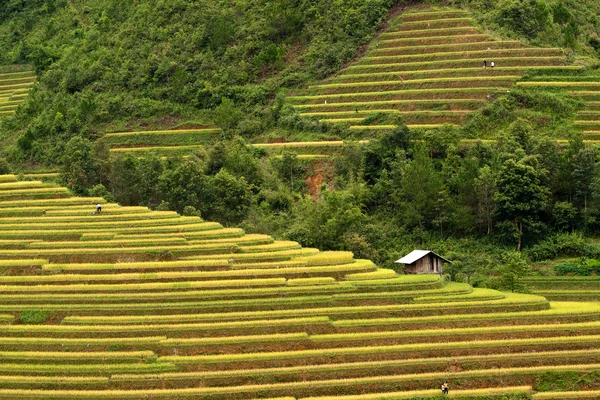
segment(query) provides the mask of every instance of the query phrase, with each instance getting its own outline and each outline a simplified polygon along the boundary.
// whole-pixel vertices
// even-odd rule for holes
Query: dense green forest
[[[463,126],[413,132],[400,124],[393,133],[376,137],[366,147],[350,142],[329,163],[307,163],[289,152],[277,159],[245,144],[262,136],[313,138],[357,138],[349,132],[301,118],[285,101],[286,92],[331,74],[356,57],[392,14],[421,3],[389,0],[349,1],[168,1],[62,0],[40,1],[9,0],[0,7],[0,65],[32,64],[40,82],[14,116],[1,122],[2,160],[0,169],[19,171],[23,165],[61,166],[64,181],[79,195],[103,195],[127,205],[141,204],[244,227],[248,232],[267,232],[322,249],[347,249],[386,266],[414,246],[434,248],[458,260],[451,272],[464,278],[499,261],[504,251],[523,248],[534,261],[564,255],[596,257],[598,250],[583,237],[595,236],[600,229],[600,154],[597,148],[583,145],[581,133],[572,127],[572,120],[581,103],[561,90],[518,89],[507,93],[469,119]],[[466,8],[474,13],[482,27],[503,37],[520,39],[536,46],[562,46],[571,61],[590,67],[584,73],[596,79],[595,65],[600,52],[600,4],[594,1],[508,0],[457,0],[434,3]],[[98,139],[105,131],[211,124],[223,127],[222,139],[191,159],[124,155],[112,156]],[[465,144],[461,138],[494,137],[497,141]],[[322,185],[307,184],[306,175],[323,177]],[[571,138],[567,144],[549,140],[557,133]],[[459,262],[469,253],[471,262]]]

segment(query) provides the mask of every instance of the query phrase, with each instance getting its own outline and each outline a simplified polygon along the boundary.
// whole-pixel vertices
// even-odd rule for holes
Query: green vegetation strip
[[[397,276],[396,272],[390,269],[378,269],[375,271],[369,272],[357,273],[349,274],[345,276],[345,280],[353,281],[360,280],[383,279],[393,278]]]
[[[465,328],[423,329],[416,330],[396,331],[366,332],[335,334],[311,335],[310,340],[319,342],[338,341],[347,341],[377,339],[386,339],[410,337],[420,337],[425,336],[433,338],[443,336],[478,335],[505,333],[544,332],[545,331],[562,331],[583,333],[587,329],[597,330],[600,329],[600,321],[594,321],[590,322],[557,324],[517,325],[487,327]]]
[[[348,66],[344,71],[386,71],[390,72],[395,71],[439,70],[445,68],[464,68],[465,65],[471,67],[477,67],[481,68],[481,59],[456,59],[454,60],[440,60],[408,62],[399,64],[394,63],[360,64]],[[501,57],[495,58],[501,69],[507,66],[516,67],[525,67],[529,66],[538,70],[559,67],[563,68],[570,68],[563,65],[565,64],[564,58],[559,56],[549,56],[551,57],[537,56],[511,57]],[[573,69],[579,69],[580,67],[574,66]]]
[[[71,400],[110,399],[139,399],[146,398],[150,399],[198,398],[203,395],[209,394],[208,389],[192,388],[188,389],[173,389],[171,396],[169,389],[139,390],[132,391],[120,390],[85,391],[77,390],[34,390],[0,389],[0,399],[24,399]],[[389,393],[389,398],[387,393],[374,394],[371,398],[361,394],[362,397],[339,396],[319,397],[297,399],[293,397],[261,398],[265,400],[375,400],[387,399],[391,400],[398,399],[422,399],[439,397],[439,390],[422,390],[405,392]],[[513,393],[529,393],[532,389],[526,385],[519,387],[494,388],[452,391],[448,397],[462,399],[480,399],[486,396],[490,399],[499,399],[503,396]],[[224,394],[231,393],[224,388],[218,392]]]
[[[200,237],[196,240],[194,237],[188,242],[192,245],[198,244],[219,243],[233,243],[237,244],[241,246],[252,246],[270,244],[274,242],[274,239],[270,236],[261,234],[237,235],[232,237],[214,238],[204,238]],[[241,233],[243,234],[243,230]]]
[[[120,352],[116,351],[100,352],[52,352],[30,351],[13,352],[7,351],[0,351],[0,361],[3,363],[13,361],[29,361],[33,360],[40,361],[48,361],[63,362],[76,361],[80,362],[101,361],[120,361],[129,362],[156,359],[156,355],[151,351],[138,351]]]
[[[262,396],[270,391],[291,390],[301,390],[310,389],[312,384],[321,388],[346,387],[374,384],[386,384],[405,381],[409,376],[366,377],[343,380],[331,380],[299,382],[293,382],[220,387],[208,387],[173,389],[118,390],[99,390],[95,391],[87,390],[28,390],[0,389],[0,399],[5,398],[17,399],[21,398],[36,399],[141,399],[147,398],[160,399],[203,398],[212,396],[245,393],[261,394]],[[479,378],[484,373],[490,373],[490,370],[483,370],[478,373],[450,373],[449,377],[470,377]],[[483,390],[473,390],[463,391],[467,397],[469,392],[477,396],[493,393],[494,389],[487,389]],[[495,390],[496,394],[507,393],[508,388]],[[539,372],[532,368],[527,371],[518,371],[526,374]],[[502,375],[510,376],[510,371],[500,370]],[[430,379],[440,379],[437,374],[432,374]],[[415,392],[433,394],[434,390]],[[336,399],[334,397],[320,399]],[[415,376],[419,378],[428,379],[423,377]],[[524,389],[526,393],[530,389]]]
[[[396,80],[390,81],[363,82],[343,83],[324,84],[309,86],[309,89],[324,89],[347,88],[370,86],[391,85],[408,86],[429,83],[440,83],[459,82],[470,81],[468,82],[491,81],[516,80],[521,77],[518,75],[507,75],[505,76],[496,76],[474,77],[467,78],[463,77],[451,78],[438,78],[422,79],[408,80],[404,82]]]
[[[265,343],[279,343],[289,341],[303,341],[309,339],[309,335],[304,332],[300,332],[296,333],[277,334],[263,335],[237,336],[220,337],[198,338],[180,338],[162,340],[160,344],[165,347],[205,346],[215,346],[231,344]]]
[[[220,243],[177,245],[170,245],[166,244],[161,246],[156,242],[157,246],[137,247],[123,247],[117,250],[116,247],[88,247],[66,248],[35,248],[3,250],[0,254],[1,256],[25,257],[30,256],[34,257],[47,256],[74,255],[78,254],[95,255],[117,255],[120,253],[128,254],[137,253],[149,253],[153,252],[157,253],[167,251],[175,253],[185,253],[189,254],[190,252],[209,253],[216,252],[221,255],[225,255],[237,249],[237,245],[230,243]],[[259,254],[263,253],[251,253],[247,255]]]
[[[298,249],[302,247],[299,243],[292,241],[276,241],[270,244],[253,246],[240,246],[240,250],[245,253],[256,252],[263,252],[285,250],[294,249]]]
[[[372,110],[346,111],[318,112],[302,113],[303,116],[322,119],[329,118],[328,121],[335,121],[340,122],[357,120],[360,121],[369,116],[377,113],[398,115],[405,116],[410,116],[414,118],[457,117],[463,116],[472,112],[472,110],[460,110],[438,111],[400,111],[392,109],[381,109],[379,110]],[[331,117],[339,117],[337,118],[330,118]]]
[[[207,128],[203,129],[193,129],[171,130],[143,131],[121,132],[108,133],[104,136],[106,137],[134,136],[139,135],[156,135],[173,134],[173,135],[189,133],[217,133],[221,132],[221,128]]]
[[[42,266],[48,263],[48,260],[44,259],[13,259],[9,260],[0,260],[0,267],[17,267]]]
[[[454,95],[458,93],[471,94],[482,93],[487,94],[491,94],[497,91],[501,91],[504,89],[500,87],[477,87],[473,86],[468,88],[445,88],[394,90],[388,90],[384,92],[379,91],[352,93],[343,93],[323,94],[307,95],[289,96],[287,100],[318,100],[324,103],[324,100],[335,99],[372,97],[378,100],[382,100],[387,96],[392,96],[396,95],[405,96],[413,95],[418,96],[436,94],[436,95],[446,93]],[[281,144],[274,143],[270,145],[283,145]]]
[[[505,340],[473,340],[458,342],[426,343],[379,346],[349,347],[288,351],[210,355],[182,356],[165,356],[158,359],[162,362],[172,362],[179,365],[192,364],[205,364],[284,360],[303,359],[327,356],[328,357],[354,355],[373,355],[385,353],[400,353],[428,351],[459,350],[470,350],[482,348],[493,348],[517,346],[541,346],[579,344],[589,343],[597,345],[600,335],[591,335],[589,336],[568,336],[544,338],[511,339]]]
[[[513,368],[503,368],[453,372],[422,373],[418,374],[394,375],[359,377],[348,379],[336,379],[274,383],[259,385],[251,385],[203,388],[196,394],[221,394],[247,392],[253,393],[255,392],[266,393],[277,390],[302,390],[318,388],[369,387],[369,385],[390,384],[419,381],[443,381],[449,379],[455,380],[488,378],[492,376],[496,377],[531,376],[550,371],[593,371],[600,368],[600,363],[568,366],[559,365]],[[171,394],[180,395],[185,389],[174,389]],[[141,394],[147,391],[134,391]]]
[[[417,400],[430,398],[439,400],[440,390],[416,390],[414,391],[391,392],[381,393],[374,393],[355,395],[330,396],[308,397],[297,400],[399,400],[408,399]],[[526,395],[532,392],[532,388],[528,386],[509,387],[500,388],[491,388],[464,390],[452,390],[448,395],[443,397],[462,399],[503,399],[518,398],[511,396],[520,395]]]
[[[578,399],[596,399],[600,398],[600,390],[595,391],[582,391],[560,392],[540,392],[533,395],[533,400],[555,400]]]
[[[361,58],[355,65],[369,64],[371,62],[381,60],[392,60],[400,63],[405,60],[412,62],[416,60],[428,61],[449,60],[469,58],[479,58],[483,57],[492,58],[492,57],[499,58],[533,56],[541,57],[558,56],[563,56],[563,51],[559,48],[519,48],[515,49],[478,50],[461,52],[443,52],[411,55],[389,56],[366,56]],[[502,66],[499,62],[497,66]]]
[[[406,32],[399,31],[393,30],[387,30],[380,34],[380,38],[384,38],[392,36],[395,37],[402,35],[406,36],[410,39],[414,38],[443,37],[452,34],[457,36],[474,33],[479,33],[474,25],[470,27],[464,27],[442,28],[433,28],[421,30],[413,30]]]
[[[134,238],[139,239],[151,238],[159,236],[163,238],[168,237],[183,237],[189,240],[198,240],[213,239],[237,237],[244,236],[244,231],[239,228],[224,228],[215,226],[213,229],[206,230],[178,232],[172,232],[137,234]],[[132,236],[124,233],[118,233],[113,237],[118,240],[130,237]]]
[[[4,363],[0,364],[0,374],[4,375],[15,374],[26,374],[47,375],[51,374],[66,375],[104,375],[121,374],[166,373],[177,369],[173,363],[137,363],[96,364],[8,364]]]
[[[139,220],[160,220],[168,218],[177,218],[180,216],[176,213],[171,211],[154,211],[146,213],[118,214],[104,214],[92,215],[92,210],[86,215],[75,215],[61,216],[47,215],[39,217],[8,217],[0,218],[0,225],[21,224],[56,223],[62,222],[73,223],[84,221],[91,221],[96,222],[117,220],[115,221],[131,222]]]
[[[0,183],[0,191],[20,189],[36,188],[40,188],[46,186],[45,184],[40,181],[20,181],[18,182]]]
[[[394,46],[394,43],[382,42],[380,46],[369,51],[369,56],[386,55],[408,55],[406,54],[418,55],[435,53],[454,52],[464,51],[464,52],[485,50],[485,49],[493,47],[493,50],[523,49],[523,47],[519,41],[504,40],[498,41],[491,41],[483,39],[478,41],[464,40],[457,42],[444,43],[440,42],[433,44],[420,44],[416,43],[406,46]]]
[[[141,147],[129,147],[111,148],[110,151],[113,152],[144,152],[159,151],[157,152],[166,151],[186,151],[199,150],[205,147],[201,145],[187,145],[179,146],[173,145],[171,146],[163,146]]]
[[[158,346],[167,337],[163,336],[151,336],[153,337],[99,338],[58,338],[36,337],[0,337],[0,346],[63,346],[67,347],[74,346],[116,346]]]
[[[0,208],[10,208],[43,207],[43,208],[50,207],[58,208],[67,207],[75,205],[87,205],[92,206],[98,203],[103,203],[104,199],[100,197],[67,197],[69,198],[51,199],[28,200],[22,201],[0,201]]]
[[[85,229],[90,230],[96,228],[108,228],[110,229],[122,227],[149,226],[160,225],[158,226],[171,225],[186,223],[192,224],[202,222],[198,217],[179,217],[171,218],[119,220],[113,221],[109,221],[100,218],[96,219],[91,216],[81,219],[73,216],[73,220],[66,219],[62,222],[43,222],[43,218],[38,218],[37,222],[24,224],[20,221],[1,224],[2,228],[7,230],[11,229],[20,230],[40,230],[51,229],[72,230]]]
[[[76,205],[74,206],[69,206],[66,208],[54,208],[46,209],[46,215],[51,216],[79,216],[91,214],[90,210],[95,210],[95,208],[87,205]],[[108,215],[113,215],[118,214],[118,215],[138,213],[152,213],[147,207],[135,207],[131,206],[125,207],[121,207],[116,205],[106,204],[102,204],[102,215],[98,215],[98,217],[104,217]]]
[[[71,377],[59,376],[61,377],[50,376],[46,377],[37,375],[28,376],[18,375],[14,376],[4,375],[0,375],[0,385],[10,386],[42,387],[54,385],[55,386],[73,386],[77,387],[96,386],[104,386],[109,383],[109,379],[106,377]],[[3,398],[2,391],[0,389],[0,398]],[[27,392],[29,390],[23,390],[23,392]]]
[[[365,293],[348,292],[335,294],[338,287],[353,288],[349,286],[333,285],[320,292],[327,293],[327,289],[332,293],[308,296],[292,296],[304,293],[280,293],[280,297],[271,289],[245,289],[238,291],[229,290],[226,294],[219,291],[184,291],[175,292],[171,291],[143,293],[115,293],[37,294],[33,296],[25,294],[0,295],[0,303],[13,304],[11,310],[31,308],[31,304],[45,303],[44,308],[54,303],[69,302],[80,302],[84,308],[74,307],[70,311],[85,309],[113,310],[146,309],[161,309],[165,307],[172,309],[203,309],[237,307],[260,307],[289,305],[296,306],[313,306],[321,303],[366,300],[381,300],[393,302],[412,299],[416,296],[439,295],[454,296],[468,293],[473,289],[467,284],[451,283],[440,289],[436,289],[413,291],[400,291]],[[276,297],[262,297],[231,300],[212,300],[207,294],[214,294],[218,297],[235,297],[234,293],[242,297],[246,297],[254,291],[258,291],[258,295],[264,294]],[[151,301],[162,302],[179,302],[174,304],[160,306],[156,305],[152,306]],[[302,289],[310,291],[314,289],[322,288],[322,286],[310,287],[292,287],[291,289]],[[123,303],[107,309],[100,303]],[[196,300],[201,297],[203,301],[178,303],[183,300]],[[130,302],[136,302],[136,304],[126,304]],[[57,309],[55,305],[51,309]],[[93,304],[86,306],[89,302]],[[1,309],[7,306],[0,306]]]
[[[452,315],[451,314],[435,316],[392,318],[357,319],[353,320],[338,320],[333,322],[334,326],[345,327],[360,327],[365,326],[388,325],[433,324],[451,324],[452,322],[483,321],[511,321],[529,318],[548,318],[566,316],[575,316],[596,315],[600,316],[600,303],[590,302],[551,302],[551,309],[536,311],[508,312]]]
[[[201,396],[215,392],[221,394],[236,393],[224,388],[220,390],[205,388],[187,388],[185,389],[158,389],[136,390],[42,390],[0,389],[0,399],[6,400],[11,399],[33,399],[56,400],[92,400],[111,399],[115,400],[132,399],[136,400],[145,399],[162,399],[203,398]],[[270,399],[262,398],[262,400],[296,400],[292,397]]]
[[[472,293],[447,296],[424,296],[416,297],[412,300],[416,303],[437,303],[441,302],[448,301],[491,300],[501,299],[505,298],[505,294],[491,289],[475,288]]]
[[[246,298],[251,299],[269,296],[287,296],[324,294],[329,295],[336,293],[352,292],[356,289],[349,285],[335,284],[337,285],[297,286],[211,290],[179,292],[180,296],[172,291],[153,293],[124,293],[84,294],[72,295],[61,293],[51,297],[37,294],[33,300],[39,297],[40,301],[44,299],[49,301],[72,300],[76,295],[79,300],[86,294],[89,300],[124,302],[120,304],[97,304],[84,301],[79,304],[40,304],[35,306],[35,309],[51,311],[87,311],[91,310],[98,311],[140,311],[186,309],[204,309],[209,305],[205,302],[209,299],[224,299],[233,298],[242,299]],[[0,310],[8,311],[19,311],[31,308],[31,295],[21,295],[18,299],[23,300],[18,304],[0,305]],[[128,301],[139,301],[146,299],[153,299],[167,301],[163,303],[128,303]],[[185,297],[195,299],[199,297],[204,301],[188,302],[168,302],[168,300],[180,300]]]
[[[557,282],[569,282],[574,281],[572,282],[585,281],[583,282],[590,281],[596,281],[600,282],[600,276],[594,275],[592,276],[559,276],[537,277],[527,277],[523,278],[523,282],[530,282],[534,283],[539,282],[550,282],[548,283]]]
[[[101,324],[124,324],[189,322],[219,320],[228,320],[285,318],[291,315],[300,316],[320,315],[331,316],[338,316],[352,314],[373,314],[391,312],[415,312],[427,310],[439,310],[442,303],[433,303],[431,304],[409,304],[353,307],[333,307],[302,309],[237,312],[209,314],[211,313],[197,314],[163,315],[113,316],[69,316],[64,318],[63,323],[70,324],[84,324],[88,325]],[[448,311],[455,309],[483,308],[507,305],[546,304],[546,299],[540,296],[508,294],[505,299],[499,300],[464,302],[458,302],[446,305],[444,309]]]
[[[355,102],[333,103],[323,104],[325,103],[315,104],[300,104],[293,106],[299,110],[307,109],[336,108],[341,108],[346,107],[351,110],[357,107],[370,107],[390,105],[391,106],[399,106],[403,105],[410,106],[419,105],[432,106],[442,106],[448,103],[446,100],[414,100],[384,100],[368,102]],[[453,104],[472,103],[482,104],[485,101],[474,99],[456,99],[452,101]]]
[[[18,200],[50,198],[63,196],[65,197],[69,195],[68,189],[64,188],[44,188],[42,189],[34,189],[22,190],[16,191],[16,190],[0,192],[0,201],[13,200]]]
[[[547,86],[566,87],[581,86],[583,87],[596,88],[600,87],[600,82],[594,81],[524,81],[516,83],[519,86]]]
[[[225,271],[203,271],[181,272],[136,273],[104,274],[37,275],[31,276],[0,276],[0,283],[24,283],[33,284],[47,282],[66,282],[109,281],[162,280],[208,279],[219,278],[228,279],[242,277],[279,276],[310,274],[345,273],[349,272],[371,270],[375,268],[374,264],[362,263],[356,263],[352,264],[344,264],[337,266],[307,267],[296,267],[261,269],[241,269]]]
[[[224,254],[226,253],[201,255],[196,256],[182,257],[182,259],[191,260],[198,260],[221,259],[233,260],[233,262],[252,261],[266,260],[287,259],[300,256],[310,256],[319,253],[319,249],[309,248],[298,248],[300,249],[253,253],[238,253]]]
[[[159,245],[183,245],[187,244],[187,240],[182,237],[173,237],[171,238],[137,239],[123,240],[106,240],[84,241],[62,242],[39,242],[30,244],[29,248],[41,249],[58,248],[66,249],[81,248],[95,248],[102,247],[106,248],[117,247],[130,247],[143,246],[156,247]]]
[[[343,141],[319,141],[315,142],[296,142],[274,143],[259,143],[253,144],[254,147],[265,148],[274,148],[297,147],[318,147],[337,146],[341,146],[346,143]],[[363,144],[367,144],[369,141],[363,140],[356,143]]]
[[[286,284],[286,278],[265,278],[263,279],[216,280],[206,281],[198,281],[163,283],[146,283],[124,284],[80,284],[58,285],[40,285],[32,286],[18,285],[10,286],[8,285],[0,286],[0,293],[5,292],[26,292],[30,293],[45,292],[72,292],[76,291],[85,292],[95,292],[99,291],[110,292],[133,291],[142,290],[156,290],[167,289],[178,290],[206,288],[215,288],[265,286],[277,286]]]
[[[130,270],[159,269],[192,268],[215,267],[228,267],[228,260],[184,260],[186,261],[142,262],[116,263],[89,263],[49,264],[47,262],[41,267],[45,271],[92,271],[115,270]],[[2,266],[2,262],[9,262],[15,260],[0,260],[0,266]]]
[[[113,334],[147,334],[153,332],[158,334],[202,331],[203,332],[211,332],[223,330],[249,329],[294,326],[329,325],[331,321],[326,317],[308,317],[306,318],[292,318],[265,320],[236,321],[205,323],[185,324],[130,325],[96,325],[80,326],[58,325],[0,325],[0,332],[5,334],[10,333],[14,334],[19,333],[54,335],[64,335],[79,334],[92,335]]]
[[[579,357],[592,356],[600,356],[600,349],[588,349],[584,350],[555,351],[545,352],[505,353],[486,355],[462,356],[449,358],[445,357],[423,358],[376,361],[368,361],[345,363],[302,365],[288,367],[258,368],[235,370],[196,371],[190,372],[172,372],[156,374],[122,374],[111,377],[118,381],[130,381],[175,380],[192,378],[207,379],[252,376],[280,376],[310,373],[322,373],[342,371],[375,370],[382,368],[410,368],[411,366],[436,365],[446,365],[453,362],[464,364],[483,362],[496,362],[500,361],[517,362],[525,362],[538,361],[541,365],[556,362],[556,358],[577,361]]]

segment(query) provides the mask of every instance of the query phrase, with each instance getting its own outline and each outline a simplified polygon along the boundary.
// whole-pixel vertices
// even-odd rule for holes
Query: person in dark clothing
[[[485,70],[487,66],[487,62],[484,58],[483,63],[483,67]]]
[[[444,382],[441,387],[442,394],[444,395],[448,395],[449,388],[447,382]]]
[[[102,208],[101,204],[97,204],[96,207],[96,213],[99,214],[101,213],[102,209]]]

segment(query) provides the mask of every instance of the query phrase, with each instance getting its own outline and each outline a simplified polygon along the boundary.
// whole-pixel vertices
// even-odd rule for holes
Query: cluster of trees
[[[600,10],[600,3],[593,1],[565,0],[556,1],[550,0],[504,0],[500,1],[480,0],[457,1],[474,10],[482,22],[498,32],[510,37],[524,38],[538,45],[565,47],[578,52],[597,56],[600,49],[600,42],[597,37],[600,32],[600,21],[598,17]]]
[[[131,154],[110,157],[107,148],[98,142],[94,143],[80,136],[72,138],[67,144],[63,160],[63,183],[80,195],[103,196],[108,200],[118,202],[124,205],[137,205],[142,204],[158,210],[174,210],[185,215],[200,215],[206,219],[220,221],[226,224],[239,224],[247,214],[252,202],[252,188],[258,177],[257,164],[253,155],[253,150],[237,140],[226,144],[221,142],[214,146],[210,154],[204,158],[187,159],[179,157],[163,160],[157,153],[151,153],[144,157],[139,158]]]
[[[537,243],[556,233],[575,231],[593,233],[600,229],[600,149],[585,147],[580,135],[576,135],[565,145],[533,135],[530,123],[518,118],[496,142],[462,143],[450,126],[446,135],[437,133],[417,141],[409,128],[399,126],[393,133],[378,137],[365,146],[348,143],[333,160],[331,177],[314,193],[308,194],[306,176],[313,172],[306,163],[288,152],[279,158],[269,157],[263,152],[247,145],[242,138],[218,142],[206,152],[190,159],[172,158],[164,160],[154,153],[140,158],[130,155],[108,157],[106,149],[81,137],[73,138],[67,145],[64,161],[64,180],[70,187],[82,194],[106,195],[124,204],[144,204],[154,208],[175,210],[182,213],[197,213],[206,219],[244,226],[248,231],[267,232],[322,249],[347,249],[386,265],[417,243],[427,247],[440,247],[444,251],[457,252],[457,259],[470,247],[483,254],[489,253],[488,245],[497,248],[492,253],[505,249],[519,250]],[[480,248],[468,239],[474,239],[482,244]]]

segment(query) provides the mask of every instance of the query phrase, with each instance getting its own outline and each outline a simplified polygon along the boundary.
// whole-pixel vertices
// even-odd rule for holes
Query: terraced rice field
[[[108,145],[112,153],[117,153],[130,152],[134,154],[141,154],[153,151],[166,156],[180,154],[188,154],[201,149],[208,143],[215,140],[221,132],[220,128],[210,127],[202,127],[204,128],[164,130],[143,131],[121,132],[107,133],[101,140]]]
[[[333,77],[288,96],[288,101],[305,116],[324,122],[347,124],[351,129],[368,133],[374,130],[389,130],[393,128],[389,120],[397,117],[410,127],[417,128],[435,127],[445,124],[459,124],[473,112],[513,85],[528,68],[551,68],[566,64],[561,48],[528,48],[517,41],[499,40],[480,31],[469,14],[464,10],[432,8],[424,10],[409,11],[391,20],[388,27],[371,45],[365,55]],[[487,68],[483,69],[483,60],[487,60]],[[491,62],[495,62],[495,68],[491,69]]]
[[[0,67],[0,117],[8,117],[12,116],[19,105],[23,103],[35,81],[36,77],[30,67],[26,66],[14,66],[12,67]]]
[[[583,103],[583,107],[578,113],[576,117],[575,125],[582,129],[584,140],[597,142],[600,138],[600,75],[594,72],[582,71],[575,73],[571,70],[566,70],[558,68],[543,73],[543,71],[525,81],[518,82],[519,87],[534,88],[539,88],[551,90],[564,90],[572,95]]]
[[[600,302],[600,276],[538,276],[526,278],[525,282],[533,293],[542,295],[552,300],[569,301],[596,301]]]
[[[317,141],[270,143],[259,143],[253,144],[254,147],[265,150],[276,157],[280,157],[285,152],[296,154],[299,159],[310,160],[317,160],[326,159],[335,154],[339,153],[340,148],[350,144],[349,142],[345,142],[340,140],[341,141]],[[359,141],[353,142],[354,145],[361,146],[368,144],[369,140],[363,140]]]
[[[542,399],[599,398],[589,378],[600,371],[600,302],[551,302],[538,295],[505,293],[442,280],[436,275],[400,275],[374,265],[371,261],[355,259],[351,252],[321,252],[290,241],[277,241],[267,235],[246,234],[242,230],[168,212],[105,203],[101,214],[91,214],[102,199],[73,197],[65,189],[38,181],[17,181],[14,175],[0,177],[0,399],[314,399],[329,400],[424,399],[437,396],[440,383],[448,381],[453,399],[537,398]],[[586,377],[569,392],[536,392],[537,386],[547,373]]]

